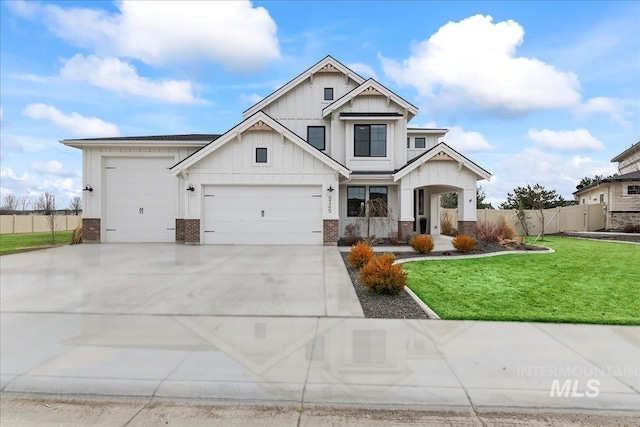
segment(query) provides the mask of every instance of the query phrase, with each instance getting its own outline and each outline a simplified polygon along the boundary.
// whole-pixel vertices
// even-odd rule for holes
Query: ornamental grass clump
[[[354,268],[361,268],[366,265],[373,256],[373,251],[367,243],[363,242],[358,242],[352,246],[348,259],[349,265]]]
[[[379,294],[387,294],[396,295],[402,292],[406,284],[407,278],[406,274],[404,273],[400,264],[394,265],[395,257],[391,254],[386,253],[382,255],[372,257],[366,265],[360,269],[360,283],[370,291]]]
[[[434,249],[434,243],[429,235],[420,234],[422,235],[417,235],[410,240],[409,244],[416,252],[424,254],[428,254]]]
[[[453,239],[452,243],[454,247],[459,251],[463,253],[468,253],[474,250],[476,246],[475,240],[471,237],[467,235],[458,235]]]

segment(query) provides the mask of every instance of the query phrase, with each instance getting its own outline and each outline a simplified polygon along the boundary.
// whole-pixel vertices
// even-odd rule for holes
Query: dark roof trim
[[[65,139],[62,141],[137,141],[207,141],[211,142],[221,136],[221,134],[181,134],[177,135],[161,135],[139,136],[116,137],[96,138]]]
[[[372,81],[379,85],[386,90],[392,94],[396,96],[401,100],[407,104],[418,110],[418,107],[409,102],[396,93],[391,90],[373,78],[370,78],[365,81],[357,86],[353,89],[323,108],[322,111],[324,117],[324,111],[340,102],[345,98],[351,95],[355,91],[359,89],[368,82]]]
[[[613,182],[633,182],[640,181],[640,171],[634,171],[621,175],[613,175],[606,178],[598,182],[589,185],[579,189],[573,192],[574,195],[597,187],[602,184],[605,184]]]
[[[339,117],[403,117],[403,115],[399,113],[391,112],[368,112],[370,113],[364,112],[342,112]]]
[[[623,159],[635,149],[640,148],[640,141],[639,141],[634,144],[633,144],[627,149],[613,158],[610,162],[618,162],[622,160]]]
[[[352,176],[353,175],[392,175],[396,172],[394,171],[351,171]]]

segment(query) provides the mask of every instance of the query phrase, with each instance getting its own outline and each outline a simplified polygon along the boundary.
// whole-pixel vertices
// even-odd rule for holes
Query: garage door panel
[[[174,163],[174,157],[148,158],[114,158],[106,158],[106,186],[105,241],[110,242],[171,242],[175,240],[176,195],[177,181],[169,175],[167,168]]]
[[[205,189],[204,217],[205,243],[232,244],[322,244],[322,213],[320,196],[320,187],[300,186],[258,186],[254,187],[232,186],[211,187]]]

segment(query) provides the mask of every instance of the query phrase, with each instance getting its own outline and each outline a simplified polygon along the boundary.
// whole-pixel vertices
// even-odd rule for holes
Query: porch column
[[[459,190],[458,195],[458,233],[460,234],[473,235],[477,221],[476,202],[476,187],[472,188],[467,188]]]
[[[401,240],[405,239],[411,232],[412,234],[415,221],[414,212],[414,189],[406,185],[405,180],[401,180],[399,195],[400,201],[400,209],[398,225],[398,238]]]
[[[429,234],[433,235],[437,235],[441,234],[440,227],[440,194],[431,194],[430,199],[430,227]]]

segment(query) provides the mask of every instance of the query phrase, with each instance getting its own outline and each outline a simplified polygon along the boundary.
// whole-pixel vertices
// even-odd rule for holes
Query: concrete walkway
[[[441,235],[431,235],[434,245],[433,252],[439,252],[456,251],[452,243],[453,238],[449,236]],[[372,246],[373,251],[377,253],[392,252],[415,252],[414,249],[407,245],[403,246]],[[342,252],[349,252],[351,248],[347,246],[340,246],[339,249]]]
[[[2,393],[2,425],[25,425],[23,415],[47,415],[36,397],[46,395],[66,398],[101,399],[119,403],[118,421],[106,425],[157,425],[161,414],[204,416],[203,426],[211,413],[204,410],[159,409],[162,405],[240,403],[250,424],[262,423],[250,415],[256,404],[289,408],[263,417],[278,425],[297,425],[303,412],[310,415],[317,408],[367,408],[429,411],[405,419],[429,424],[430,414],[443,425],[444,410],[465,414],[458,425],[482,425],[478,414],[494,411],[563,411],[593,414],[611,413],[640,416],[640,328],[620,326],[417,320],[367,319],[332,301],[349,301],[347,288],[335,288],[344,278],[337,248],[318,248],[324,264],[323,288],[329,296],[310,293],[308,298],[321,300],[321,304],[308,303],[307,308],[324,307],[318,315],[274,315],[248,311],[240,315],[207,313],[203,300],[222,308],[208,292],[220,282],[211,282],[189,297],[189,279],[178,280],[179,287],[166,287],[170,280],[199,273],[206,277],[215,273],[209,266],[210,262],[225,270],[212,256],[214,249],[195,246],[182,253],[182,245],[131,246],[144,255],[145,262],[125,248],[125,255],[116,255],[125,245],[85,245],[1,257],[0,386]],[[295,293],[308,282],[301,279],[281,287],[274,285],[270,292]],[[279,304],[286,299],[266,293],[262,305]],[[293,273],[297,259],[291,256],[279,265]],[[301,269],[295,275],[314,281],[313,262],[308,272]],[[252,264],[248,262],[234,274],[249,281],[244,272]],[[165,279],[152,272],[165,265]],[[147,310],[161,301],[163,310]],[[281,305],[293,314],[300,308]],[[262,265],[262,258],[255,257],[253,264]],[[238,307],[245,296],[236,294]],[[126,289],[132,286],[142,287],[132,293]],[[187,301],[197,305],[189,311]],[[198,424],[188,419],[182,425]]]

